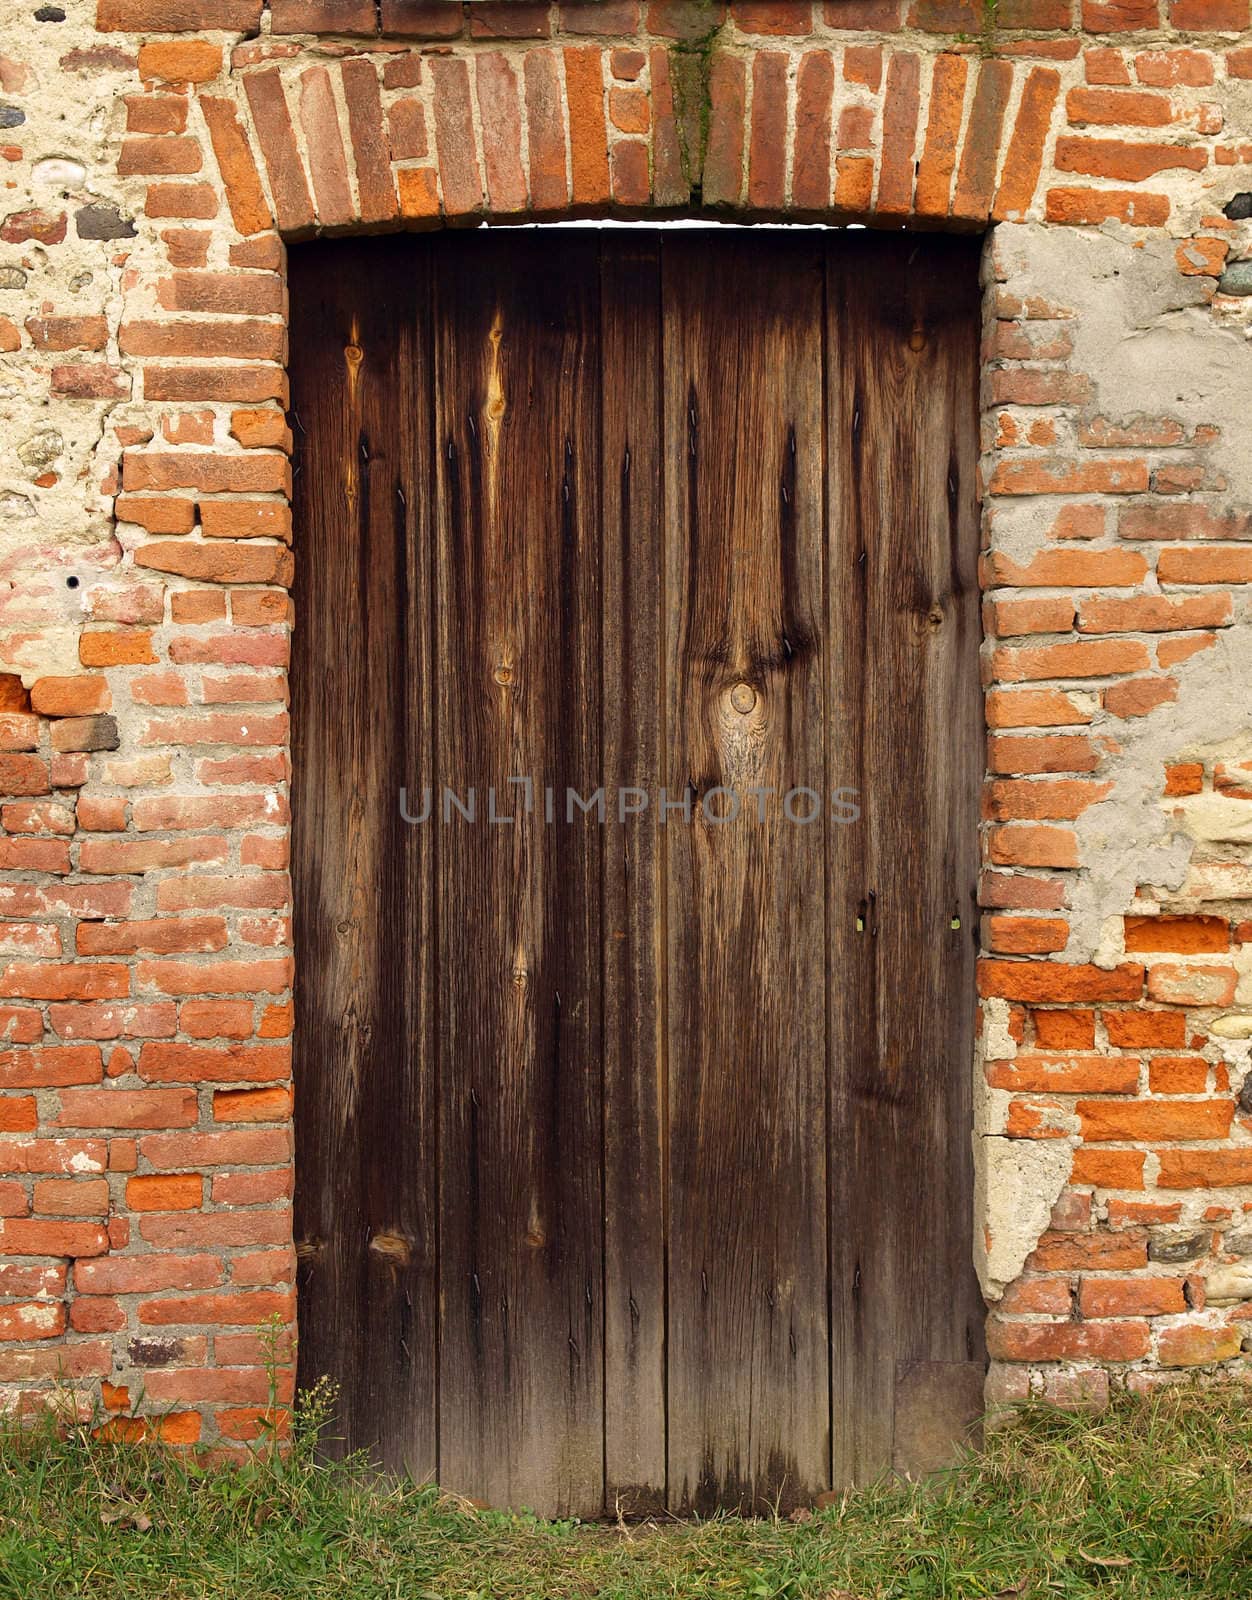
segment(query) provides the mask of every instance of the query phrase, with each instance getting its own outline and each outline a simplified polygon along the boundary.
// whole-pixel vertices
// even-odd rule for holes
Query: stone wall
[[[1245,418],[1252,385],[1252,44],[1248,0],[802,0],[458,4],[434,0],[103,0],[23,1],[0,26],[0,554],[0,1027],[0,1385],[16,1405],[68,1381],[137,1431],[136,1408],[173,1439],[214,1443],[249,1437],[269,1396],[258,1323],[293,1325],[286,672],[291,567],[283,240],[330,232],[571,215],[777,217],[988,230],[983,381],[987,768],[979,1105],[979,1267],[991,1303],[992,1398],[1041,1390],[1061,1400],[1169,1381],[1190,1368],[1242,1371],[1252,1334],[1252,757],[1252,461]]]

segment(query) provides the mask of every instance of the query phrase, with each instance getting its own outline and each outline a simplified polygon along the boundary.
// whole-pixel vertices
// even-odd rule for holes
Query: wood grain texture
[[[497,232],[300,247],[291,254],[298,620],[294,649],[297,1177],[302,1384],[326,1372],[340,1381],[344,1440],[478,1500],[559,1515],[788,1509],[830,1485],[934,1465],[974,1408],[983,1370],[982,1309],[971,1264],[976,825],[981,774],[976,520],[977,244],[904,235]],[[566,808],[604,785],[605,821]],[[837,789],[859,790],[860,820],[841,826]],[[620,818],[621,787],[649,791],[648,809]],[[429,821],[402,825],[401,784]]]
[[[510,825],[452,820],[438,831],[438,995],[440,1067],[440,1473],[445,1486],[488,1501],[556,1514],[598,1514],[603,1500],[601,965],[601,826],[593,817],[566,819],[567,790],[587,796],[601,783],[599,277],[595,239],[566,236],[558,253],[535,234],[442,240],[435,271],[438,576],[435,607],[437,780],[464,797],[473,786],[484,807],[494,785],[499,814],[520,813]],[[554,790],[555,819],[525,812],[510,777]]]
[[[830,863],[830,1237],[832,1272],[833,1479],[839,1484],[866,1480],[892,1465],[898,1377],[913,1361],[981,1363],[983,1310],[972,1266],[972,1081],[977,855],[975,823],[982,770],[976,505],[977,241],[901,238],[852,239],[829,247],[827,301],[831,649],[827,655],[832,753],[839,781],[862,790],[859,824],[833,829]]]
[[[434,1172],[428,1155],[435,1143],[432,964],[428,940],[432,884],[430,834],[400,821],[399,789],[431,766],[430,653],[430,296],[428,256],[405,240],[356,242],[291,253],[291,289],[296,305],[292,406],[298,443],[294,512],[299,544],[293,653],[293,873],[296,884],[296,1236],[299,1264],[301,1384],[326,1374],[339,1383],[342,1432],[353,1447],[373,1450],[385,1465],[423,1477],[435,1474],[436,1244]]]
[[[806,787],[824,810],[822,415],[822,255],[812,240],[719,241],[714,257],[705,241],[670,238],[664,247],[666,522],[666,782],[670,797],[689,796],[693,821],[667,823],[669,1127],[669,1494],[674,1510],[790,1508],[826,1482],[828,1468],[825,1138],[825,978],[824,819],[797,825],[781,815],[785,792]],[[718,788],[737,792],[745,808],[734,822],[714,820],[732,803]],[[748,795],[755,787],[770,792],[763,822]]]
[[[661,843],[649,804],[660,783],[663,729],[662,686],[661,236],[635,233],[628,243],[601,253],[603,399],[602,570],[603,574],[604,782],[626,797],[604,835],[605,1510],[637,1516],[663,1510],[666,1502],[666,1295],[665,1050],[662,977],[665,931]]]

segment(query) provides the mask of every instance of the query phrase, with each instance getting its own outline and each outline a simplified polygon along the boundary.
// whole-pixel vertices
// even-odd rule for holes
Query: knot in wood
[[[736,683],[730,693],[730,701],[734,710],[741,715],[748,715],[755,708],[757,697],[756,693],[751,685],[745,682]]]
[[[382,1232],[373,1236],[368,1243],[370,1251],[397,1266],[407,1265],[411,1258],[411,1245],[408,1238],[397,1232]]]

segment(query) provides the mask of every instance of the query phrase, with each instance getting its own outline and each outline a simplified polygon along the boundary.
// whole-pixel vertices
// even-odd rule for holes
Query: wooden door
[[[299,246],[291,255],[297,554],[293,788],[297,963],[296,1112],[301,1381],[335,1377],[346,1444],[480,1500],[559,1514],[785,1508],[886,1469],[933,1466],[980,1407],[982,1308],[972,1270],[971,1079],[979,730],[976,503],[977,246],[965,240],[820,232],[499,231]]]

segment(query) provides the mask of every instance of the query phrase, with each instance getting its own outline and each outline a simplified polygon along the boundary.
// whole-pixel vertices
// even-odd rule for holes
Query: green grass
[[[977,1597],[1136,1597],[1250,1600],[1252,1596],[1252,1429],[1245,1392],[1193,1390],[1120,1403],[1098,1417],[1029,1410],[1013,1428],[993,1433],[984,1450],[925,1487],[886,1484],[850,1495],[840,1505],[798,1521],[719,1519],[700,1523],[611,1527],[558,1523],[465,1509],[424,1488],[370,1489],[358,1469],[321,1460],[314,1449],[317,1418],[305,1418],[285,1459],[264,1448],[239,1467],[202,1469],[172,1450],[100,1443],[89,1428],[5,1434],[0,1440],[0,1596],[47,1600],[76,1596],[128,1600],[280,1600],[347,1596],[351,1600],[658,1600],[662,1597],[743,1597],[747,1600],[973,1600]]]

